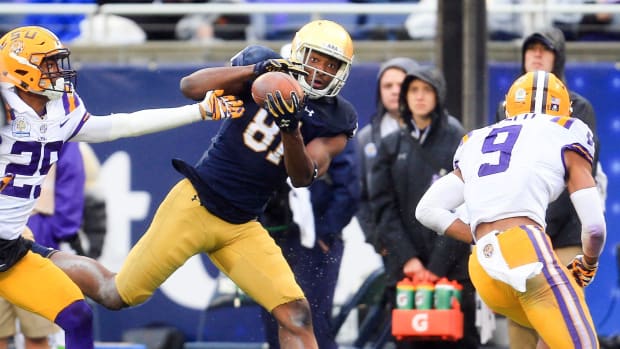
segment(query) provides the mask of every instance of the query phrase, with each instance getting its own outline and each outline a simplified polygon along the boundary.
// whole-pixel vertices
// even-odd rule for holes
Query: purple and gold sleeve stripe
[[[67,115],[74,111],[79,105],[80,107],[80,100],[77,95],[78,94],[72,93],[65,93],[62,98],[63,106],[65,111],[65,115]]]
[[[72,138],[79,132],[86,122],[90,117],[90,113],[86,112],[76,127],[71,135],[68,139],[70,139]]]
[[[563,324],[567,329],[570,335],[574,348],[596,348],[597,339],[595,330],[588,319],[587,313],[584,302],[581,301],[574,287],[569,280],[569,275],[561,267],[558,260],[554,257],[553,249],[548,239],[544,238],[546,233],[536,225],[520,226],[527,234],[530,241],[536,252],[539,261],[543,262],[544,266],[542,270],[544,276],[553,293],[555,302],[556,302],[565,320]]]
[[[578,143],[572,143],[574,144],[567,145],[562,148],[562,153],[566,150],[574,151],[585,159],[592,165],[593,161],[593,157],[587,149],[582,145]]]
[[[567,129],[571,129],[570,128],[574,122],[575,119],[570,117],[555,117],[551,119],[554,122]]]
[[[461,139],[459,146],[460,146],[467,142],[471,136],[472,132],[471,130],[470,132],[464,135]]]

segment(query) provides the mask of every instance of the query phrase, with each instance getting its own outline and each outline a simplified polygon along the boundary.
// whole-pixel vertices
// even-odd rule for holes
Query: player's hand
[[[591,265],[586,262],[583,255],[577,255],[571,262],[567,267],[572,274],[578,284],[582,287],[586,287],[591,283],[595,276],[598,267],[598,263]]]
[[[254,67],[254,73],[256,77],[257,77],[267,72],[272,72],[277,71],[281,72],[290,73],[297,77],[300,75],[307,76],[308,74],[303,68],[302,64],[295,63],[285,59],[269,59],[256,63]]]
[[[303,109],[302,102],[301,104],[298,97],[294,90],[291,94],[291,101],[289,102],[285,99],[279,90],[274,93],[267,93],[264,107],[274,119],[278,127],[284,132],[291,132],[297,129],[299,125],[299,121],[301,118],[301,113]]]
[[[217,120],[231,118],[237,118],[242,116],[245,110],[243,105],[243,101],[232,95],[223,95],[224,90],[211,90],[207,92],[203,101],[198,103],[201,115],[203,120]]]

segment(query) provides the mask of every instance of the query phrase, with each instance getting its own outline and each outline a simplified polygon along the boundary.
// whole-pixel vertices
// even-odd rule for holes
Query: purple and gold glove
[[[242,116],[245,110],[242,100],[237,99],[237,97],[230,95],[223,96],[223,90],[212,90],[207,92],[203,101],[198,103],[202,119],[205,120],[217,120],[231,118],[237,118]]]
[[[591,283],[595,276],[598,267],[598,263],[591,265],[586,262],[583,255],[577,255],[571,262],[567,267],[572,274],[578,284],[582,287],[586,287]]]

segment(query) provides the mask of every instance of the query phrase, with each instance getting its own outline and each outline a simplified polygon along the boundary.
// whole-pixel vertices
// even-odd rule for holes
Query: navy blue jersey
[[[240,118],[225,120],[210,146],[196,166],[190,166],[179,160],[173,160],[174,167],[191,181],[198,193],[202,204],[213,214],[231,223],[243,223],[257,218],[261,213],[273,191],[287,178],[283,157],[283,147],[279,129],[267,111],[257,106],[248,93],[242,97],[246,108],[245,115]],[[318,137],[330,137],[342,134],[352,137],[357,127],[357,114],[351,104],[342,97],[307,100],[301,121],[301,131],[305,144]]]

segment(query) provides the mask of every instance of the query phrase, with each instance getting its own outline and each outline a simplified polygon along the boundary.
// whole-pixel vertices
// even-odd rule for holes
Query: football
[[[275,91],[280,91],[286,101],[290,101],[291,92],[295,91],[300,101],[304,99],[304,93],[302,88],[294,77],[286,73],[280,72],[268,72],[261,75],[253,82],[251,89],[252,98],[260,107],[264,106],[266,94],[271,92],[275,95]]]

